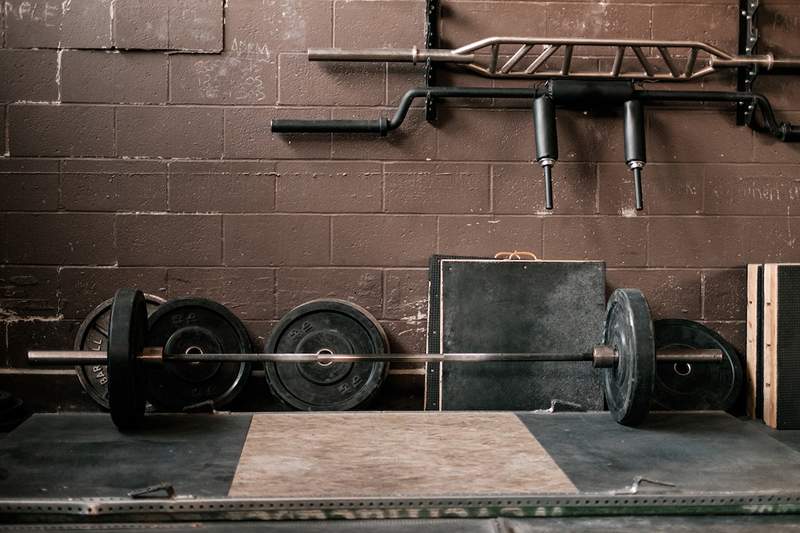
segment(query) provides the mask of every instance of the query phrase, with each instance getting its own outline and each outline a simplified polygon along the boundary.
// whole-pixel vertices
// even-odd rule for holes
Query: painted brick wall
[[[0,62],[0,220],[0,387],[13,389],[39,409],[92,408],[68,370],[44,371],[25,368],[24,350],[34,347],[69,347],[80,320],[119,286],[134,286],[169,298],[200,294],[226,303],[245,321],[259,345],[282,313],[305,300],[328,295],[354,300],[380,317],[398,351],[424,350],[427,258],[433,253],[490,255],[499,250],[528,249],[547,259],[606,259],[609,287],[632,286],[644,289],[657,317],[683,317],[705,321],[741,347],[744,339],[746,262],[799,261],[800,150],[736,126],[729,108],[658,107],[647,111],[649,165],[645,174],[646,211],[633,212],[632,183],[622,162],[621,117],[593,112],[559,111],[561,160],[556,168],[556,211],[544,213],[541,171],[533,163],[531,112],[518,103],[474,100],[443,107],[437,127],[427,124],[417,106],[401,130],[384,139],[347,135],[272,136],[270,118],[368,118],[392,111],[405,89],[421,84],[421,69],[410,66],[316,64],[305,61],[307,47],[423,46],[423,0],[226,0],[88,0],[23,2],[4,2]],[[493,34],[698,39],[735,51],[738,0],[478,1],[447,0],[442,21],[444,39],[453,46]],[[761,11],[763,50],[800,55],[800,3],[768,0]],[[800,121],[800,78],[772,77],[759,83],[788,120]],[[381,397],[381,406],[418,406],[422,381],[416,369],[401,369]],[[266,402],[266,387],[258,378],[239,404],[243,409]],[[445,74],[444,83],[478,86],[487,82],[460,74]],[[734,88],[731,74],[706,79],[704,88]]]

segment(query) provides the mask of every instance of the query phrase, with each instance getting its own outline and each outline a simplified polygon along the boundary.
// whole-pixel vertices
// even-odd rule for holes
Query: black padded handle
[[[389,121],[384,116],[376,120],[304,120],[276,119],[271,121],[271,131],[274,133],[372,133],[386,136],[389,130]]]
[[[785,142],[800,142],[800,126],[792,125],[788,123],[783,123],[780,128],[781,140]]]

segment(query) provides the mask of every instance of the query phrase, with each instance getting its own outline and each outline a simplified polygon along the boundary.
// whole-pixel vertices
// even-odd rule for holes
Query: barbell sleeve
[[[303,363],[390,362],[416,363],[431,362],[475,363],[484,362],[543,362],[596,361],[594,353],[534,352],[497,352],[426,354],[365,354],[287,353],[223,354],[184,354],[162,355],[161,348],[151,347],[145,349],[139,358],[143,362],[246,362]],[[108,363],[106,351],[48,351],[34,350],[28,352],[28,360],[30,364],[40,366],[65,366],[104,365]],[[656,362],[720,362],[724,360],[723,351],[716,349],[671,349],[660,351],[656,354]]]
[[[414,47],[407,49],[377,48],[371,49],[349,50],[337,48],[308,49],[307,54],[308,61],[337,61],[360,62],[398,62],[423,63],[429,60],[437,62],[462,63],[469,63],[475,61],[475,53],[456,53],[452,50],[442,49],[421,49]]]
[[[107,364],[107,355],[106,351],[48,351],[38,350],[28,352],[28,363],[32,365],[41,366],[67,366],[90,365],[103,365]]]

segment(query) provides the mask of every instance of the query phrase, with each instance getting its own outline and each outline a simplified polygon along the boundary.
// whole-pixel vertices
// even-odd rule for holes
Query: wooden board
[[[763,419],[768,426],[777,428],[777,389],[778,384],[776,378],[777,344],[778,284],[778,264],[765,264],[763,272],[764,308],[763,319],[763,396],[764,400]]]
[[[747,332],[746,349],[746,406],[747,414],[755,420],[761,417],[758,407],[758,397],[763,393],[759,389],[759,351],[761,347],[759,341],[759,335],[761,328],[760,314],[762,303],[759,294],[760,287],[759,276],[761,265],[750,263],[747,267],[747,319],[746,328]]]
[[[574,493],[578,490],[514,413],[424,412],[353,412],[349,413],[275,413],[254,415],[229,495],[243,497],[350,497],[443,496],[463,494],[534,493]]]

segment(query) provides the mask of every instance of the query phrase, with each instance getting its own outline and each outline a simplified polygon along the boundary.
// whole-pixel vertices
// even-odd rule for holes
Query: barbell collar
[[[144,363],[169,361],[176,362],[258,362],[293,363],[396,362],[410,363],[445,362],[461,363],[500,362],[552,362],[591,361],[596,368],[613,367],[617,360],[617,354],[611,346],[597,345],[592,352],[579,354],[559,352],[529,353],[499,352],[426,354],[368,354],[290,353],[226,354],[177,354],[164,356],[161,347],[147,347],[138,358]],[[107,365],[107,353],[103,351],[45,351],[35,350],[28,352],[28,360],[32,365],[52,366]],[[724,356],[721,350],[713,349],[676,349],[659,351],[656,355],[657,362],[687,362],[698,363],[723,361]]]

